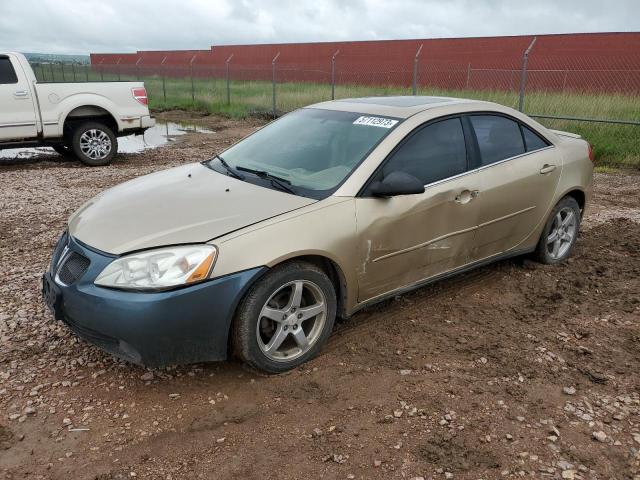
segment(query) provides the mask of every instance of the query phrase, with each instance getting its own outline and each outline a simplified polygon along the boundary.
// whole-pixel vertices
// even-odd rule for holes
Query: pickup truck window
[[[12,84],[19,83],[14,69],[8,57],[0,57],[0,84]]]

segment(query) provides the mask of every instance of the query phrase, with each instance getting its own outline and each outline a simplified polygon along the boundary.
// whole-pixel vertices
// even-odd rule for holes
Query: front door
[[[36,124],[36,114],[27,80],[19,65],[14,66],[10,57],[0,55],[0,141],[36,138],[37,133]]]
[[[393,171],[403,171],[416,177],[426,184],[425,193],[387,198],[376,198],[366,192],[356,200],[356,216],[359,251],[358,273],[359,283],[358,301],[362,302],[414,284],[420,281],[454,269],[468,263],[479,214],[476,197],[479,185],[476,173],[466,173],[468,168],[467,148],[462,120],[455,117],[430,123],[411,133],[391,155],[374,176],[373,180],[381,180]]]

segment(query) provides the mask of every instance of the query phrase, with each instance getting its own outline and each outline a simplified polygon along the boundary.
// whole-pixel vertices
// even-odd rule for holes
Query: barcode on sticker
[[[355,125],[363,125],[379,127],[384,128],[391,128],[398,123],[398,120],[394,120],[386,118],[379,117],[365,116],[361,116],[352,123]]]

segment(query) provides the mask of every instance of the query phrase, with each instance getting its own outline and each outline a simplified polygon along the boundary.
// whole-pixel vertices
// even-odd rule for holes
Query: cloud
[[[212,45],[248,43],[265,43],[480,36],[609,31],[637,31],[637,19],[640,12],[640,2],[633,0],[619,0],[605,5],[599,0],[542,0],[526,3],[503,0],[452,0],[445,2],[433,0],[277,0],[140,0],[133,2],[127,0],[0,0],[0,49],[27,52],[60,53],[119,52],[161,49],[207,49]]]

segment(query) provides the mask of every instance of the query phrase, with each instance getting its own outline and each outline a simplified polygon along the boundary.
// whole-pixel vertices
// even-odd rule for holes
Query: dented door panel
[[[473,192],[479,189],[476,175],[472,173],[429,186],[423,194],[383,198],[356,198],[356,206],[358,245],[358,301],[362,302],[458,267],[468,263],[478,221],[479,213]]]

